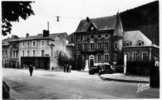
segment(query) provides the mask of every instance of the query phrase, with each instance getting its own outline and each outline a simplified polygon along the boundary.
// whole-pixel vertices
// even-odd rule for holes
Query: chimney
[[[90,22],[90,18],[88,16],[86,19],[89,24]]]
[[[43,37],[48,37],[49,35],[49,30],[43,30]]]
[[[26,38],[28,38],[29,37],[29,33],[26,33]]]

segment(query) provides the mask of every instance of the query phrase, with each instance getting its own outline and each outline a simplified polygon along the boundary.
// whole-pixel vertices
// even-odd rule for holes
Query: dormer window
[[[137,46],[143,46],[144,44],[144,42],[140,40],[137,41]]]
[[[131,46],[132,44],[132,42],[130,41],[124,41],[123,46]]]
[[[91,25],[91,31],[95,30],[94,29],[93,25],[92,27]]]

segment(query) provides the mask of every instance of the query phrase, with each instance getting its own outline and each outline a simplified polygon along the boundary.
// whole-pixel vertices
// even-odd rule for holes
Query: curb
[[[143,81],[137,80],[133,80],[121,79],[109,78],[100,76],[101,79],[103,80],[116,81],[123,82],[136,83],[149,83],[149,81]]]

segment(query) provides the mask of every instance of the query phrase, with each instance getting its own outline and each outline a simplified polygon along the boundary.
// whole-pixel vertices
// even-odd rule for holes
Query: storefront
[[[34,66],[35,68],[40,69],[49,69],[50,67],[50,58],[48,57],[21,57],[21,67],[24,68],[28,67],[30,64]]]

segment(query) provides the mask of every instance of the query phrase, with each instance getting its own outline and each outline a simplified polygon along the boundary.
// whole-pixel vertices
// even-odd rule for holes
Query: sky
[[[133,8],[137,7],[144,4],[154,1],[156,0],[36,0],[34,1],[36,2],[32,3],[32,7],[35,13],[36,14],[31,16],[26,20],[21,20],[18,22],[14,22],[12,23],[13,25],[11,33],[13,35],[18,35],[19,37],[23,37],[28,33],[31,35],[36,35],[43,32],[42,31],[43,29],[47,29],[47,22],[49,22],[49,27],[50,33],[55,33],[66,32],[69,34],[74,33],[80,21],[81,20],[86,18],[87,16],[91,18],[102,17],[114,15],[119,11],[120,12]],[[60,20],[58,23],[56,20],[56,16],[60,16]]]

